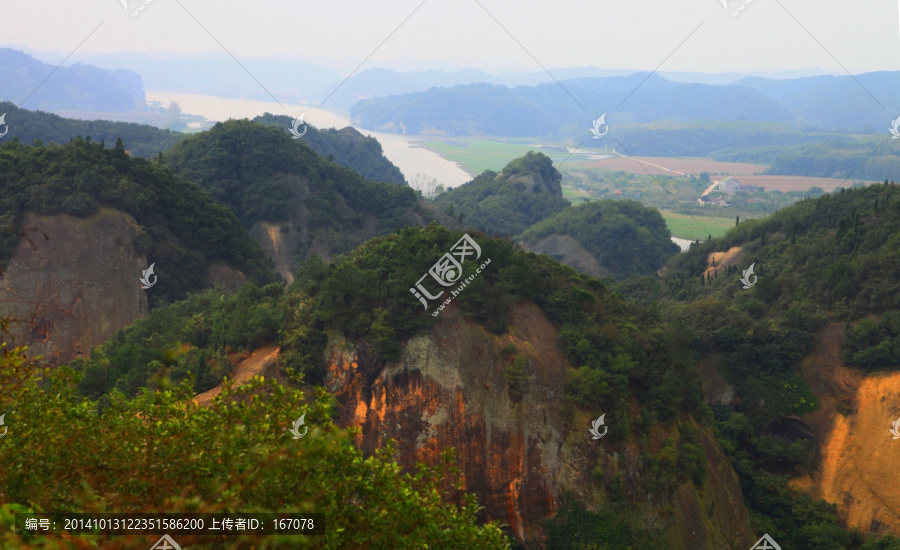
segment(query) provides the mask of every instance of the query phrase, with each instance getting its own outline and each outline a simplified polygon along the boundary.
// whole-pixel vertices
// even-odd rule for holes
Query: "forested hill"
[[[671,235],[665,221],[658,210],[646,207],[636,201],[603,200],[586,203],[568,208],[530,227],[523,232],[520,239],[529,250],[545,252],[563,262],[575,266],[584,259],[567,258],[567,240],[572,239],[589,252],[598,265],[598,270],[580,269],[596,276],[610,274],[618,278],[657,271],[680,250],[671,240]]]
[[[749,547],[748,522],[735,477],[711,434],[690,352],[680,334],[663,331],[655,317],[611,293],[600,283],[546,257],[527,253],[510,241],[469,233],[479,246],[480,259],[461,264],[468,286],[438,318],[425,311],[408,290],[463,235],[434,224],[376,238],[327,265],[316,257],[304,264],[284,293],[274,285],[261,289],[248,287],[228,298],[210,292],[156,311],[115,337],[84,364],[82,390],[96,396],[115,386],[135,392],[162,373],[182,382],[192,374],[203,390],[227,372],[227,350],[278,343],[284,368],[308,382],[338,389],[329,417],[342,426],[359,427],[362,452],[381,456],[369,442],[396,439],[394,455],[406,469],[423,461],[434,467],[442,462],[439,450],[454,447],[460,457],[483,457],[459,462],[464,490],[477,495],[486,519],[518,524],[509,531],[530,548],[545,533],[555,548],[575,548],[586,542],[625,548],[687,548],[700,535],[721,549],[731,540]],[[609,432],[600,445],[586,434],[591,420],[604,412]],[[366,414],[373,392],[380,392],[379,415]],[[345,363],[333,357],[336,352],[352,363],[352,372],[337,374]],[[269,400],[262,396],[248,404],[250,412]],[[522,466],[508,469],[509,455],[518,456]],[[310,415],[311,431],[327,416]],[[524,490],[508,492],[509,479]],[[428,410],[453,411],[438,418]],[[491,482],[496,471],[507,483]],[[559,449],[564,446],[568,459],[560,459]],[[435,544],[435,548],[474,548]],[[468,279],[488,259],[480,274]],[[201,466],[201,481],[210,476]],[[181,471],[181,458],[171,468]]]
[[[338,130],[334,128],[319,129],[307,124],[306,133],[302,138],[303,142],[321,156],[330,159],[340,165],[354,170],[370,181],[392,183],[406,185],[405,179],[400,169],[384,156],[381,144],[373,137],[364,136],[351,126]],[[254,122],[278,127],[287,132],[292,126],[294,121],[289,116],[266,114],[253,118]]]
[[[541,153],[529,152],[524,156],[509,162],[500,173],[487,170],[468,183],[441,194],[435,201],[448,215],[455,216],[463,224],[491,234],[503,234],[516,236],[533,224],[567,207],[570,203],[562,197],[561,176],[554,166],[550,158]]]
[[[142,229],[132,245],[137,253],[146,255],[165,269],[166,283],[159,285],[149,297],[151,306],[181,298],[207,285],[207,269],[213,262],[224,262],[261,283],[273,281],[275,276],[258,245],[249,237],[237,218],[225,207],[216,203],[208,194],[193,184],[177,178],[161,164],[128,156],[121,141],[110,147],[76,138],[72,143],[28,146],[15,142],[0,145],[0,225],[3,229],[0,239],[0,261],[7,262],[19,242],[20,220],[25,212],[50,215],[63,214],[79,217],[92,216],[102,205],[115,208],[133,216]]]
[[[245,119],[216,124],[212,129],[186,139],[166,153],[165,161],[176,173],[210,191],[214,198],[231,208],[248,228],[258,221],[282,222],[288,220],[290,213],[289,202],[297,192],[296,176],[305,179],[312,188],[306,203],[312,209],[333,210],[339,206],[332,195],[338,193],[354,208],[367,213],[383,212],[388,216],[392,206],[411,206],[415,201],[415,192],[408,187],[370,182],[355,172],[319,156],[302,140],[293,140],[289,134],[278,128],[249,121]],[[314,216],[329,216],[328,212],[313,212]]]
[[[186,135],[141,124],[105,121],[101,120],[87,121],[64,118],[54,114],[17,108],[13,103],[0,102],[0,114],[6,113],[4,130],[8,128],[8,133],[1,141],[7,142],[17,138],[23,143],[30,144],[37,140],[48,143],[52,142],[63,144],[80,137],[85,139],[89,137],[96,142],[104,142],[111,147],[120,137],[127,151],[134,156],[148,158],[166,150],[185,137]]]
[[[513,87],[483,83],[433,88],[423,91],[361,100],[350,108],[352,123],[378,131],[459,136],[473,135],[571,137],[573,131],[587,133],[591,119],[607,111],[611,128],[637,124],[719,122],[767,123],[805,132],[810,130],[879,133],[886,128],[885,112],[900,108],[894,93],[900,81],[900,71],[778,80],[759,78],[747,78],[729,85],[711,85],[670,81],[657,74],[635,73],[631,75],[566,79],[560,82]],[[613,114],[610,105],[619,105],[628,98]]]
[[[790,122],[792,118],[789,111],[757,90],[739,86],[715,86],[671,82],[657,75],[634,74],[629,76],[581,78],[564,81],[565,90],[555,83],[511,88],[499,85],[475,84],[445,88],[435,88],[421,92],[363,100],[350,107],[351,119],[357,125],[379,131],[419,134],[460,135],[537,136],[561,137],[590,127],[590,117],[585,115],[585,105],[589,112],[597,114],[610,111],[609,105],[617,105],[639,88],[617,115],[618,119],[640,124],[661,120],[676,121],[744,120],[750,122]],[[579,100],[574,102],[566,90]],[[585,120],[583,126],[572,122]]]
[[[715,411],[721,441],[741,477],[745,498],[759,526],[788,548],[900,548],[900,540],[888,536],[878,545],[863,545],[865,537],[854,526],[868,532],[871,525],[880,525],[878,532],[900,533],[900,524],[892,510],[900,509],[900,492],[885,488],[878,475],[861,476],[853,473],[873,469],[896,472],[900,462],[886,445],[891,445],[887,428],[897,416],[895,397],[900,387],[900,270],[900,186],[888,182],[807,199],[763,219],[742,222],[722,238],[709,241],[671,259],[661,276],[655,274],[622,282],[616,288],[626,297],[652,305],[672,327],[682,327],[703,373],[705,398]],[[808,479],[801,492],[787,481]],[[841,526],[847,517],[854,518],[848,530]],[[841,430],[849,423],[856,427],[848,433]],[[835,475],[823,473],[837,464]],[[817,498],[826,494],[833,505]]]

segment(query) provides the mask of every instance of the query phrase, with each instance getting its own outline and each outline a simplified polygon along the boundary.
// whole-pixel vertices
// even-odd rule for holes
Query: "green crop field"
[[[661,213],[665,219],[672,236],[685,239],[696,240],[706,240],[711,234],[714,238],[723,236],[731,228],[735,226],[735,220],[731,218],[712,217],[702,216],[692,216],[670,212],[663,211]]]
[[[460,137],[462,138],[432,139],[416,143],[420,146],[432,151],[451,161],[459,162],[463,169],[474,176],[479,174],[487,169],[499,171],[510,161],[523,155],[530,151],[539,151],[552,157],[568,154],[565,149],[557,145],[551,146],[541,145],[539,140],[535,138],[521,138],[504,140]]]

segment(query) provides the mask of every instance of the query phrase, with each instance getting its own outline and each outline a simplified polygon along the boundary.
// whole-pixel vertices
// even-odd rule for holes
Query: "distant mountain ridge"
[[[120,112],[143,108],[145,104],[144,88],[140,75],[130,70],[118,69],[103,69],[90,65],[75,64],[58,68],[53,65],[41,62],[29,55],[10,48],[0,48],[0,67],[3,67],[4,76],[0,81],[0,100],[13,101],[30,109],[57,110],[63,109],[93,111]]]
[[[625,76],[584,77],[518,87],[483,83],[431,89],[401,95],[362,100],[350,107],[353,124],[379,131],[412,134],[460,136],[479,135],[570,137],[587,131],[577,121],[593,119],[606,111],[619,127],[668,121],[673,122],[732,121],[777,123],[796,128],[812,127],[829,131],[836,129],[874,133],[886,126],[900,105],[893,92],[900,84],[900,72],[877,72],[854,76],[816,76],[785,80],[750,77],[725,85],[674,82],[656,74],[636,73]]]

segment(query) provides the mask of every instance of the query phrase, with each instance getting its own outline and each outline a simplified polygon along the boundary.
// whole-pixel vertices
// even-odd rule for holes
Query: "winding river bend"
[[[294,117],[305,115],[303,120],[318,128],[342,128],[352,125],[348,119],[332,112],[300,104],[284,104],[284,108],[276,102],[226,98],[206,95],[156,91],[146,91],[146,98],[150,101],[159,101],[163,106],[175,101],[186,114],[200,115],[212,121],[224,121],[230,118],[253,118],[266,112]],[[380,133],[357,128],[362,134],[373,136],[381,143],[385,156],[402,171],[408,182],[412,182],[420,174],[426,179],[436,179],[448,188],[458,186],[471,180],[473,176],[464,171],[457,163],[448,160],[433,152],[418,146],[415,136]]]

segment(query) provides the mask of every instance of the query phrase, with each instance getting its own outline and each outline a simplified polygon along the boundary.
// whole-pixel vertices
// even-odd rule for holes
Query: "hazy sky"
[[[819,68],[836,73],[880,70],[900,70],[900,17],[896,0],[728,0],[727,14],[720,0],[395,0],[386,1],[151,0],[137,18],[130,15],[143,0],[129,0],[127,14],[119,0],[5,0],[2,45],[57,52],[59,62],[98,28],[78,52],[171,51],[182,53],[222,51],[220,44],[238,58],[269,57],[301,58],[328,64],[346,74],[378,48],[360,70],[382,65],[407,70],[421,61],[489,70],[535,71],[542,67],[588,67],[652,70],[666,59],[662,71],[745,72]],[[737,18],[728,15],[744,2],[745,8]],[[80,61],[76,51],[69,63]]]

